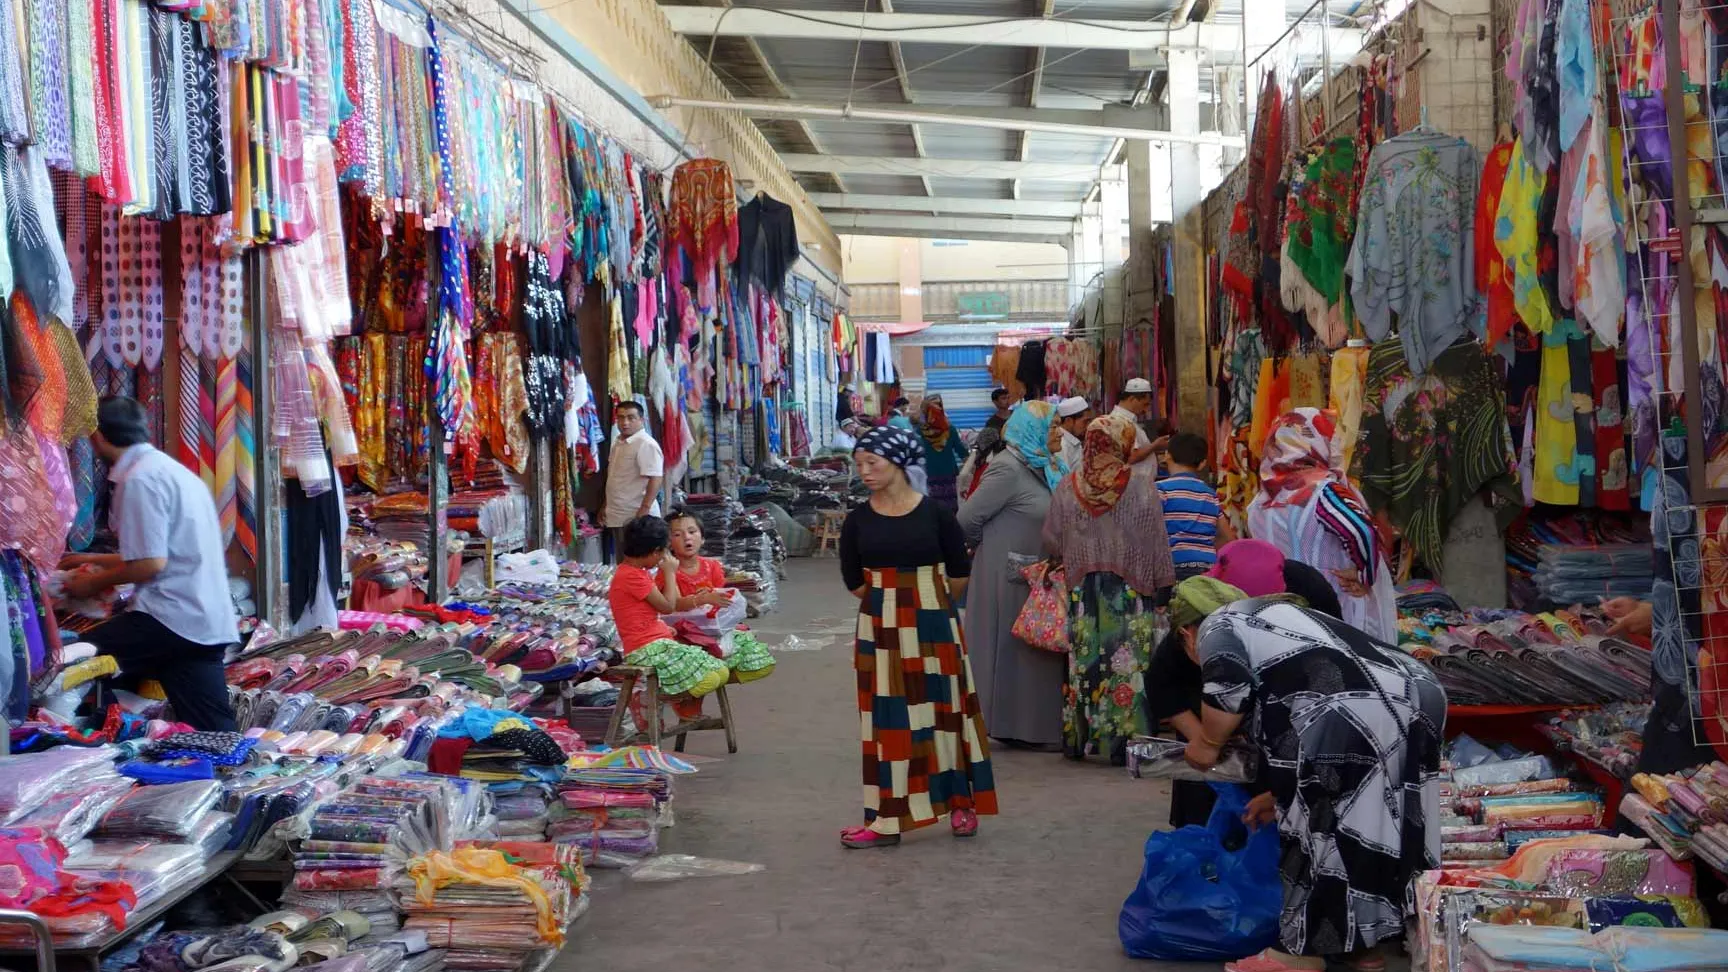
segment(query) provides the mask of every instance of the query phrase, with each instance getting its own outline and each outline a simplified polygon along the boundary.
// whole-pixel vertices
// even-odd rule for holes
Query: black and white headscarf
[[[894,426],[873,427],[858,438],[856,449],[876,454],[905,470],[923,466],[924,461],[924,450],[917,436],[911,431]]]

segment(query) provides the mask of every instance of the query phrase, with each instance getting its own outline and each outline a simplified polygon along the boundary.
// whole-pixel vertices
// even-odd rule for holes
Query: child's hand
[[[663,572],[667,572],[662,576],[668,576],[675,575],[679,567],[678,560],[668,553],[662,559],[658,568]]]
[[[704,606],[723,607],[729,605],[732,599],[730,594],[715,590],[702,591],[698,596]]]

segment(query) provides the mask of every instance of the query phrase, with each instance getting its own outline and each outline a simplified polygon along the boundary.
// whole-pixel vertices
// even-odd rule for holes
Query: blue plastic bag
[[[1146,841],[1143,870],[1137,886],[1124,902],[1119,919],[1119,938],[1129,957],[1173,961],[1235,961],[1277,944],[1283,893],[1278,865],[1279,843],[1276,826],[1267,825],[1251,831],[1241,820],[1248,800],[1244,789],[1235,785],[1213,784],[1218,797],[1206,827],[1191,826],[1152,833]]]

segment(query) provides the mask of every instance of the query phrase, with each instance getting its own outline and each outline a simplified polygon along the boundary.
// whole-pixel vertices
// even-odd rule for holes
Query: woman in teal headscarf
[[[1019,569],[1041,558],[1041,530],[1055,486],[1064,472],[1049,447],[1055,412],[1049,402],[1029,401],[1017,406],[1002,429],[1007,448],[990,462],[976,488],[961,505],[958,516],[969,545],[975,549],[966,618],[967,637],[980,702],[993,736],[1009,745],[1058,749],[1062,738],[1062,687],[1065,677],[1065,656],[1031,647],[1012,635],[1011,628],[1030,591]]]

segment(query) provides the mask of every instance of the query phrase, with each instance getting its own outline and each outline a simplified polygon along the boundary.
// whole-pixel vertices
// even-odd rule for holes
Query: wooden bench
[[[660,692],[657,674],[653,669],[634,666],[615,666],[606,670],[602,677],[619,685],[619,697],[604,740],[610,748],[644,742],[658,748],[665,736],[675,737],[675,751],[684,752],[687,734],[698,731],[724,730],[728,754],[738,752],[731,708],[725,685],[721,685],[712,695],[718,700],[719,717],[705,716],[690,720],[683,720],[664,730],[661,725],[661,710],[664,703],[683,700],[690,697],[665,695]],[[646,725],[628,738],[622,738],[624,718],[639,681],[644,683],[647,697]]]

